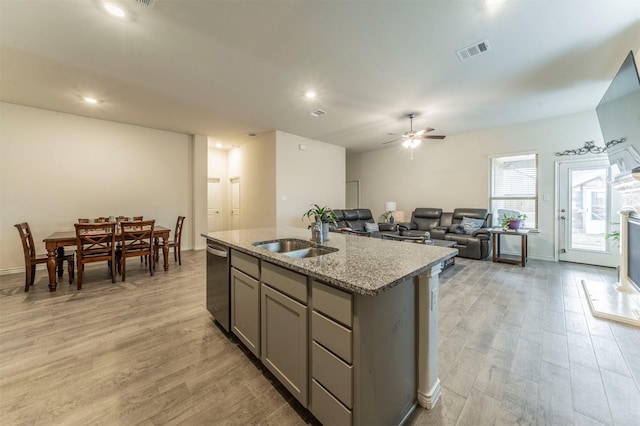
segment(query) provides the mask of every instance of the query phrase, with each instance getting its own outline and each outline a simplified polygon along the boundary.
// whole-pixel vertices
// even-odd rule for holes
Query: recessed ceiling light
[[[93,104],[98,104],[99,102],[100,101],[96,99],[91,97],[83,97],[83,99],[86,103]]]
[[[504,2],[506,0],[484,0],[484,4],[487,6],[493,6]]]
[[[316,98],[317,94],[315,91],[306,91],[305,93],[305,97],[311,99]]]
[[[110,14],[119,18],[123,18],[127,15],[126,14],[125,10],[121,7],[113,3],[105,3],[104,6],[105,8]]]
[[[222,146],[222,144],[218,142],[218,143],[215,144],[216,149],[217,148],[221,148]]]

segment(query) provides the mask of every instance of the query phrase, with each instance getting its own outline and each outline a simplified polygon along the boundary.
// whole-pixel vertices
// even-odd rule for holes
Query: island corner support
[[[441,389],[438,374],[438,299],[439,277],[442,267],[438,264],[426,272],[414,278],[417,296],[417,312],[418,378],[417,398],[420,405],[427,409],[432,409],[435,405],[439,398]]]

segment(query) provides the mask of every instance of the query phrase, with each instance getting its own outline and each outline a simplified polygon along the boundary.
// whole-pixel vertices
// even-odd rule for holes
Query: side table
[[[498,229],[492,229],[491,231],[493,243],[493,262],[499,262],[513,264],[521,264],[522,267],[525,267],[528,257],[528,230],[509,231]],[[521,256],[519,257],[511,255],[501,255],[501,251],[500,244],[502,235],[519,236],[521,240]]]

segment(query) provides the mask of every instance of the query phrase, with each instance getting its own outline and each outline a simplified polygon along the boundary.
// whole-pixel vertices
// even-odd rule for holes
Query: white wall
[[[277,226],[307,227],[309,223],[306,219],[302,221],[302,214],[309,209],[310,204],[316,204],[338,208],[344,207],[345,201],[345,195],[346,153],[345,148],[292,134],[276,131],[277,146],[276,165],[276,184]],[[304,145],[305,149],[300,149],[300,145]]]
[[[200,235],[208,233],[208,207],[207,203],[208,191],[207,185],[208,167],[208,142],[206,136],[198,135],[193,135],[190,159],[188,164],[192,164],[191,187],[190,193],[192,194],[192,214],[191,241],[193,241],[193,248],[197,250],[206,248],[205,239]]]
[[[259,136],[229,153],[229,178],[240,178],[240,228],[274,227],[276,222],[275,184],[276,178],[275,168],[276,160],[276,148],[275,131]]]
[[[585,141],[595,140],[597,145],[603,145],[595,110],[571,115],[506,127],[484,130],[448,137],[444,140],[427,140],[414,150],[414,160],[409,160],[409,151],[399,146],[376,151],[347,156],[347,180],[360,180],[361,206],[372,210],[375,216],[383,214],[385,201],[397,201],[398,209],[404,211],[406,220],[410,220],[411,212],[418,207],[437,207],[449,212],[458,207],[488,208],[489,182],[489,156],[534,152],[539,154],[539,234],[533,234],[529,237],[531,258],[555,260],[555,162],[563,157],[554,156],[555,152],[582,147]],[[549,196],[548,202],[542,198],[545,194]]]
[[[14,224],[24,221],[30,222],[37,247],[44,253],[43,238],[56,231],[73,230],[73,224],[80,217],[93,217],[109,215],[142,215],[146,218],[155,218],[158,224],[173,229],[178,215],[187,215],[184,231],[183,248],[190,249],[193,245],[192,204],[191,188],[192,176],[190,163],[191,137],[187,135],[60,113],[0,102],[0,272],[12,272],[24,267],[22,248]]]

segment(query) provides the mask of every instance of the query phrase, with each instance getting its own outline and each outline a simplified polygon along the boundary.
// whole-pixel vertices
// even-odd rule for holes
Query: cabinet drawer
[[[307,305],[307,278],[306,276],[266,262],[264,262],[262,266],[262,282],[263,282],[279,290],[293,298]]]
[[[347,328],[317,312],[312,312],[312,339],[316,341],[340,357],[349,364],[352,363],[352,331]]]
[[[312,298],[313,308],[338,321],[352,328],[352,295],[348,293],[314,280],[312,281]]]
[[[348,365],[315,342],[312,342],[312,378],[318,381],[325,388],[331,392],[335,397],[349,408],[352,408],[353,403],[352,380],[352,366]]]
[[[260,283],[255,279],[232,267],[231,272],[231,321],[232,331],[256,357],[260,357]]]
[[[340,426],[350,426],[352,417],[351,411],[346,408],[334,397],[314,380],[312,380],[311,389],[311,412],[323,425]]]
[[[236,250],[232,249],[231,252],[231,265],[237,269],[243,272],[256,279],[260,279],[260,260],[257,258],[247,254],[240,252]]]

